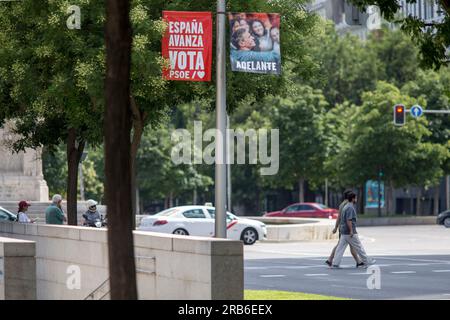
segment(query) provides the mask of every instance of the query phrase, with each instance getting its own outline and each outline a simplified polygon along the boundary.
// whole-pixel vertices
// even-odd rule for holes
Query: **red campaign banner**
[[[163,78],[168,80],[187,81],[211,81],[212,47],[212,30],[213,28],[211,12],[194,12],[172,11],[163,11],[163,19],[167,22],[168,26],[162,41],[162,56],[170,62],[170,67],[163,70]]]

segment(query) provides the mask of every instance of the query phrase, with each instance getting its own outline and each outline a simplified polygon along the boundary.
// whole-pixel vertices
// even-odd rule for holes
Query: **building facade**
[[[345,0],[313,0],[309,6],[309,10],[316,13],[326,19],[333,21],[336,27],[336,31],[340,34],[352,33],[364,40],[366,39],[371,30],[375,30],[381,28],[382,19],[378,8],[374,6],[368,7],[366,13],[361,12],[351,5]],[[398,14],[404,17],[411,16],[419,18],[428,23],[441,21],[444,17],[444,13],[437,0],[417,0],[415,4],[408,3],[404,0],[398,0],[401,8]],[[388,24],[391,28],[395,28],[394,24]]]

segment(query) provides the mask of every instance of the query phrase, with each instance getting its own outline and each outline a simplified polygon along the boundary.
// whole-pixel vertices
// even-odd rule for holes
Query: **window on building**
[[[422,0],[418,0],[417,5],[417,9],[419,18],[423,19],[423,15],[422,4],[423,6]]]

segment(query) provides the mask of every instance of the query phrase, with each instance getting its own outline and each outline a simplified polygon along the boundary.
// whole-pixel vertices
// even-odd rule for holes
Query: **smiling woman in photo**
[[[271,51],[273,47],[273,42],[270,36],[269,32],[265,27],[262,21],[258,20],[253,20],[251,24],[251,32],[255,39],[257,44],[255,51]]]

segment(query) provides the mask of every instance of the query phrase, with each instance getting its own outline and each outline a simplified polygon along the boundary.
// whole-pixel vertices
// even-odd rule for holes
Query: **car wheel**
[[[175,230],[174,230],[173,234],[180,235],[189,235],[189,234],[185,229],[179,228]]]
[[[251,245],[255,243],[258,239],[258,235],[256,230],[253,228],[247,228],[242,232],[241,239],[245,245]]]
[[[444,225],[446,228],[450,228],[450,217],[447,217],[444,221]]]

